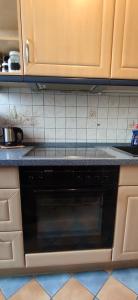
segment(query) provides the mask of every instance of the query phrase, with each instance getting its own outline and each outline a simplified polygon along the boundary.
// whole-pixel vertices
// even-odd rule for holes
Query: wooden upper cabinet
[[[138,0],[116,0],[115,15],[114,27],[113,40],[112,61],[111,78],[138,79]]]
[[[119,188],[118,195],[118,199],[117,210],[116,219],[115,234],[113,251],[113,255],[112,257],[113,261],[126,260],[134,260],[138,259],[138,186],[120,186]]]
[[[9,70],[6,72],[2,72],[1,67],[0,70],[0,75],[4,76],[9,75],[23,75],[22,50],[21,29],[20,8],[20,0],[0,0],[0,14],[1,12],[0,19],[0,57],[4,63],[4,61],[3,60],[5,56],[9,56],[9,52],[12,51],[18,51],[20,55],[20,69],[18,70],[12,70],[14,71]]]
[[[25,63],[24,70],[25,74],[32,75],[66,76],[81,77],[110,77],[111,55],[114,12],[115,0],[31,0],[21,0],[21,13],[24,57]]]

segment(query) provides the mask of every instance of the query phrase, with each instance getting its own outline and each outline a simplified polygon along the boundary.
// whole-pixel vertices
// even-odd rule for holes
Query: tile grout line
[[[109,276],[103,284],[97,293],[96,292],[95,298],[99,299],[98,298],[97,295],[98,295],[101,290],[102,290],[104,286],[111,276],[111,273]]]
[[[7,298],[4,294],[0,288],[0,292],[4,299],[7,300]]]
[[[35,278],[35,274],[33,278],[42,289],[45,293],[46,294],[50,297],[51,300],[51,296],[48,291],[44,289],[44,287],[39,283],[40,282],[36,280],[38,279]],[[27,299],[26,298],[26,300],[27,300]],[[40,298],[40,300],[41,300],[41,299]]]
[[[15,291],[17,292],[15,292],[8,297],[8,298],[2,293],[4,295],[5,299],[9,299],[15,295],[17,295],[15,294],[28,284],[31,280],[31,278],[28,282],[24,283],[22,283],[24,284]],[[25,276],[19,276],[20,278]],[[33,276],[28,276],[31,277]]]
[[[63,289],[63,288],[69,281],[72,277],[72,276],[64,283],[63,284],[56,292],[56,293],[52,295],[52,296],[51,300],[53,299],[53,297],[55,297],[60,290]],[[67,273],[68,275],[70,274],[68,273]],[[77,299],[76,298],[76,300],[77,300]]]
[[[112,275],[113,278],[120,283],[125,287],[135,294],[138,295],[135,291],[130,288],[125,284],[123,283],[118,279]]]

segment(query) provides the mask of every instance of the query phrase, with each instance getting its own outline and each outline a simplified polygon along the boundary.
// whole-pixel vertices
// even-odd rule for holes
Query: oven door
[[[24,235],[25,253],[51,252],[68,251],[77,250],[96,249],[111,248],[113,238],[113,234],[115,206],[113,199],[115,198],[115,191],[111,190],[105,191],[97,191],[90,189],[65,189],[43,190],[25,189],[22,193],[22,203],[23,221]],[[27,205],[28,209],[26,210]]]

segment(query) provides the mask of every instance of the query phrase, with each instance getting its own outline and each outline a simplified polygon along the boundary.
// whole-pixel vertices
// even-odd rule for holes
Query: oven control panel
[[[77,168],[64,168],[56,168],[36,167],[24,168],[20,168],[20,175],[21,183],[24,185],[32,186],[34,187],[38,185],[48,187],[59,187],[57,186],[64,187],[83,187],[96,186],[113,185],[118,182],[118,178],[119,168],[115,166],[116,167],[111,167],[109,166],[105,167],[99,166],[101,167]]]

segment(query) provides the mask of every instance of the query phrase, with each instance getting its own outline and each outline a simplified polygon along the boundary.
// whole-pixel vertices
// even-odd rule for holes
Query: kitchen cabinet
[[[111,72],[111,77],[113,78],[134,79],[138,79],[138,23],[138,0],[116,0],[115,13],[114,27],[113,40],[112,59]]]
[[[21,0],[21,9],[22,31],[24,55],[24,73],[28,75],[62,76],[75,77],[110,77],[111,53],[115,0],[98,0],[94,1],[88,0],[66,0],[37,0],[33,1],[29,0]]]
[[[24,266],[24,256],[23,237],[22,228],[21,207],[20,198],[19,179],[18,168],[14,167],[0,167],[0,269],[13,268],[18,268]]]
[[[19,188],[20,183],[19,182],[19,176],[18,169],[15,167],[0,167],[0,189],[15,189]]]
[[[0,232],[0,269],[15,268],[23,267],[24,265],[23,243],[23,238],[21,230],[17,232]]]
[[[26,75],[36,75],[74,77],[104,78],[131,79],[138,79],[138,24],[137,20],[138,14],[138,0],[93,0],[95,1],[87,0],[37,0],[33,1],[29,0],[0,0],[0,8],[2,13],[0,20],[0,57],[6,55],[12,50],[16,50],[20,52],[20,60],[21,68],[19,71],[7,73],[0,73],[0,75],[20,75],[24,73]]]
[[[114,240],[113,253],[112,257],[113,261],[126,260],[134,260],[138,259],[138,167],[126,167],[121,168],[120,174],[118,196],[117,210],[116,219],[115,233]],[[133,186],[132,184],[133,181]]]
[[[19,75],[23,73],[23,69],[22,68],[23,65],[22,60],[22,48],[21,33],[20,4],[20,0],[10,0],[12,1],[6,0],[0,0],[0,9],[1,13],[0,20],[0,60],[5,56],[9,55],[10,50],[11,51],[19,51],[20,53],[20,61],[21,69],[18,71],[8,72],[0,72],[0,75]],[[1,71],[1,67],[0,70]]]
[[[20,193],[19,189],[0,189],[0,231],[5,231],[20,230],[22,229],[21,216],[20,197]]]

